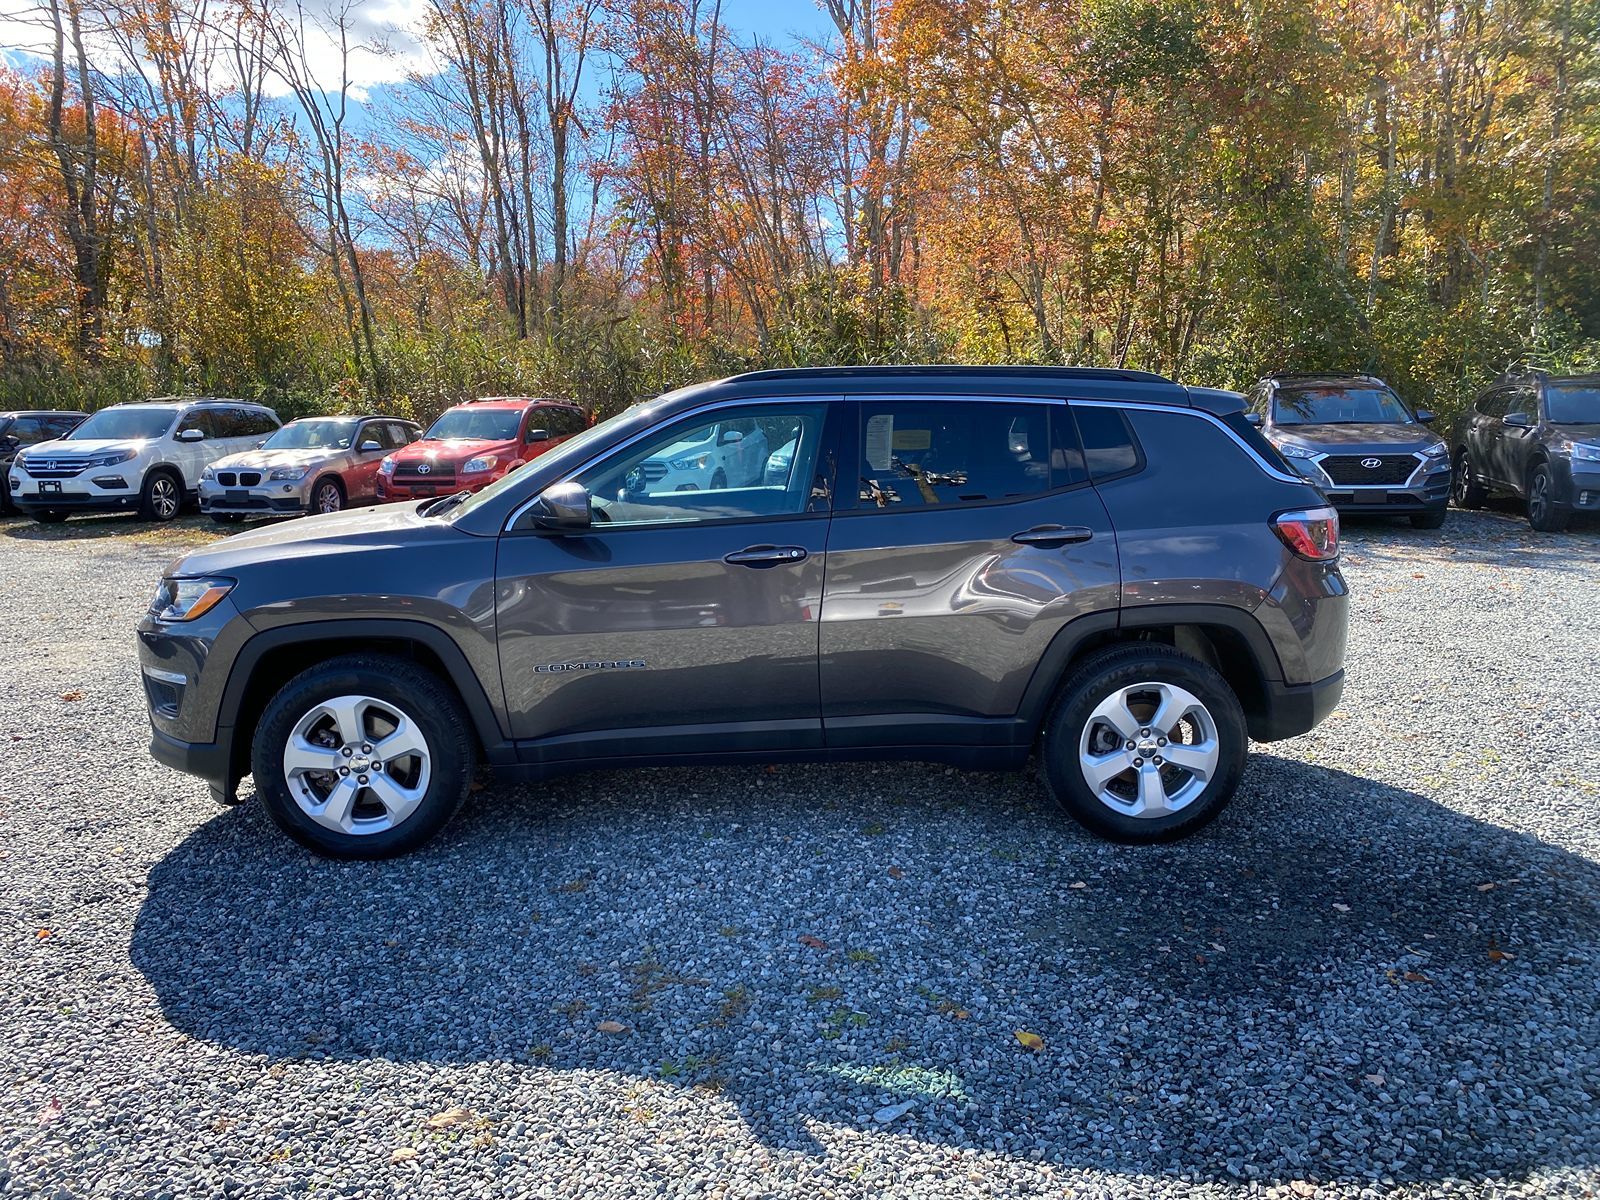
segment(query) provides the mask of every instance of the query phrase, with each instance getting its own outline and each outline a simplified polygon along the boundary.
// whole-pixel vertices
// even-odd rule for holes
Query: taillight
[[[1272,527],[1284,544],[1299,557],[1313,561],[1328,561],[1337,558],[1339,551],[1339,524],[1337,511],[1330,506],[1284,512],[1273,519]]]

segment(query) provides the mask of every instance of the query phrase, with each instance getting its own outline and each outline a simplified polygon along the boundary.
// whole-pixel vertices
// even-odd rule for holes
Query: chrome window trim
[[[1275,468],[1218,416],[1202,409],[1140,400],[1079,399],[1069,395],[1043,396],[1021,392],[972,394],[908,391],[904,393],[864,393],[859,395],[904,395],[921,399],[1010,403],[1058,403],[1073,406],[1116,408],[1126,411],[1147,411],[1178,414],[1202,420],[1222,433],[1250,458],[1263,473],[1278,481],[1304,486],[1310,482],[1302,475],[1286,473]],[[858,393],[847,392],[821,394],[735,398],[709,402],[675,415],[672,419],[695,417],[722,409],[781,404],[833,403],[858,398]],[[606,455],[623,450],[657,431],[660,425],[654,425],[625,440],[606,447],[553,483],[571,482],[572,478]],[[502,525],[501,534],[511,533],[513,527],[538,500],[537,493],[514,509]],[[840,515],[844,510],[835,509],[833,515]]]

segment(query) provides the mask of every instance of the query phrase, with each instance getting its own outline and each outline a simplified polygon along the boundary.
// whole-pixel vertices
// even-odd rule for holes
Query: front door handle
[[[784,563],[796,563],[808,558],[808,552],[801,546],[787,546],[757,545],[725,555],[723,561],[729,564],[747,566],[755,568],[767,568]]]
[[[1081,543],[1091,540],[1094,535],[1093,530],[1087,527],[1069,527],[1057,525],[1041,525],[1012,535],[1011,540],[1016,543],[1027,545],[1056,546]]]

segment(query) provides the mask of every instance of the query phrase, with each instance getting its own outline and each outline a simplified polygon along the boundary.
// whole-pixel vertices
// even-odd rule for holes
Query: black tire
[[[1488,498],[1488,491],[1473,477],[1470,455],[1466,449],[1462,449],[1456,456],[1452,478],[1452,497],[1457,506],[1463,509],[1474,510],[1483,508]]]
[[[1413,527],[1422,530],[1438,530],[1444,525],[1447,515],[1447,509],[1442,508],[1437,510],[1433,510],[1410,514],[1410,521]]]
[[[184,499],[184,488],[182,479],[172,469],[156,468],[147,473],[142,485],[138,512],[141,518],[151,521],[165,522],[173,520],[181,513]]]
[[[0,514],[11,515],[19,511],[12,501],[9,486],[9,464],[0,464]]]
[[[257,792],[275,823],[296,842],[319,854],[340,859],[379,859],[410,852],[433,838],[457,812],[467,796],[477,758],[464,709],[454,691],[431,672],[406,659],[374,654],[337,657],[295,676],[271,700],[258,723],[252,744],[251,763]],[[294,799],[282,758],[296,725],[320,704],[341,696],[369,697],[378,709],[388,704],[417,725],[426,741],[429,776],[421,799],[400,823],[376,832],[347,834],[318,823]],[[369,807],[377,802],[374,793],[358,790]]]
[[[311,515],[328,514],[344,510],[346,498],[343,486],[337,478],[330,476],[318,480],[312,490],[308,510]]]
[[[714,473],[709,485],[709,490],[722,490],[727,488],[727,476],[723,470],[719,468]]]
[[[1560,502],[1553,473],[1547,463],[1539,463],[1529,475],[1527,498],[1527,514],[1530,526],[1536,531],[1557,533],[1565,531],[1570,523],[1571,511],[1569,506]]]
[[[41,524],[58,524],[64,522],[68,516],[66,512],[58,510],[36,510],[31,513],[32,519]]]
[[[245,518],[244,514],[236,513],[211,513],[211,518],[215,523],[227,525],[235,525],[243,522]]]
[[[1145,844],[1170,841],[1192,834],[1214,819],[1234,793],[1246,762],[1248,736],[1243,711],[1231,688],[1215,669],[1167,646],[1151,643],[1114,646],[1093,654],[1075,667],[1063,684],[1042,733],[1040,749],[1045,783],[1054,800],[1072,817],[1095,834],[1120,843]],[[1096,707],[1119,692],[1147,682],[1179,687],[1199,701],[1214,727],[1217,756],[1210,778],[1176,811],[1155,817],[1137,816],[1115,809],[1090,787],[1079,755],[1086,738],[1092,741],[1112,731],[1093,717]],[[1186,730],[1188,718],[1167,730],[1150,729],[1131,756],[1162,753],[1141,743]],[[1164,767],[1154,768],[1158,781],[1175,777],[1184,782],[1179,792],[1200,782],[1198,776]],[[1118,778],[1115,787],[1137,787]],[[1111,752],[1120,753],[1125,743],[1118,742]]]

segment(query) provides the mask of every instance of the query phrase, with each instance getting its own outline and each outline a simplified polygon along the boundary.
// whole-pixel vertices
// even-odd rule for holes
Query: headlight
[[[88,465],[94,467],[106,467],[120,464],[128,461],[136,456],[136,452],[131,450],[103,455],[91,461]]]
[[[208,465],[201,471],[201,479],[207,481],[215,479],[215,471],[213,466]]]
[[[384,458],[380,464],[380,473],[386,476],[392,476],[395,469],[395,460],[393,456],[389,455]]]
[[[303,479],[310,469],[309,465],[302,467],[279,467],[271,469],[268,475],[268,482],[295,481]]]
[[[702,454],[695,457],[673,460],[669,464],[673,470],[684,472],[704,470],[710,463],[712,457],[708,454]]]
[[[1571,443],[1569,447],[1570,456],[1576,461],[1600,462],[1600,445],[1585,443]]]
[[[496,464],[498,460],[495,455],[485,455],[470,459],[461,467],[462,473],[477,473],[491,470]]]
[[[1425,458],[1432,459],[1445,458],[1448,454],[1448,447],[1441,441],[1430,446],[1423,448],[1421,452]]]
[[[1303,459],[1308,460],[1313,458],[1318,452],[1297,444],[1285,442],[1277,446],[1279,452],[1288,458]]]
[[[165,622],[182,622],[194,620],[208,612],[227,595],[236,583],[231,579],[211,577],[207,578],[163,578],[150,607],[150,613],[155,619]]]

